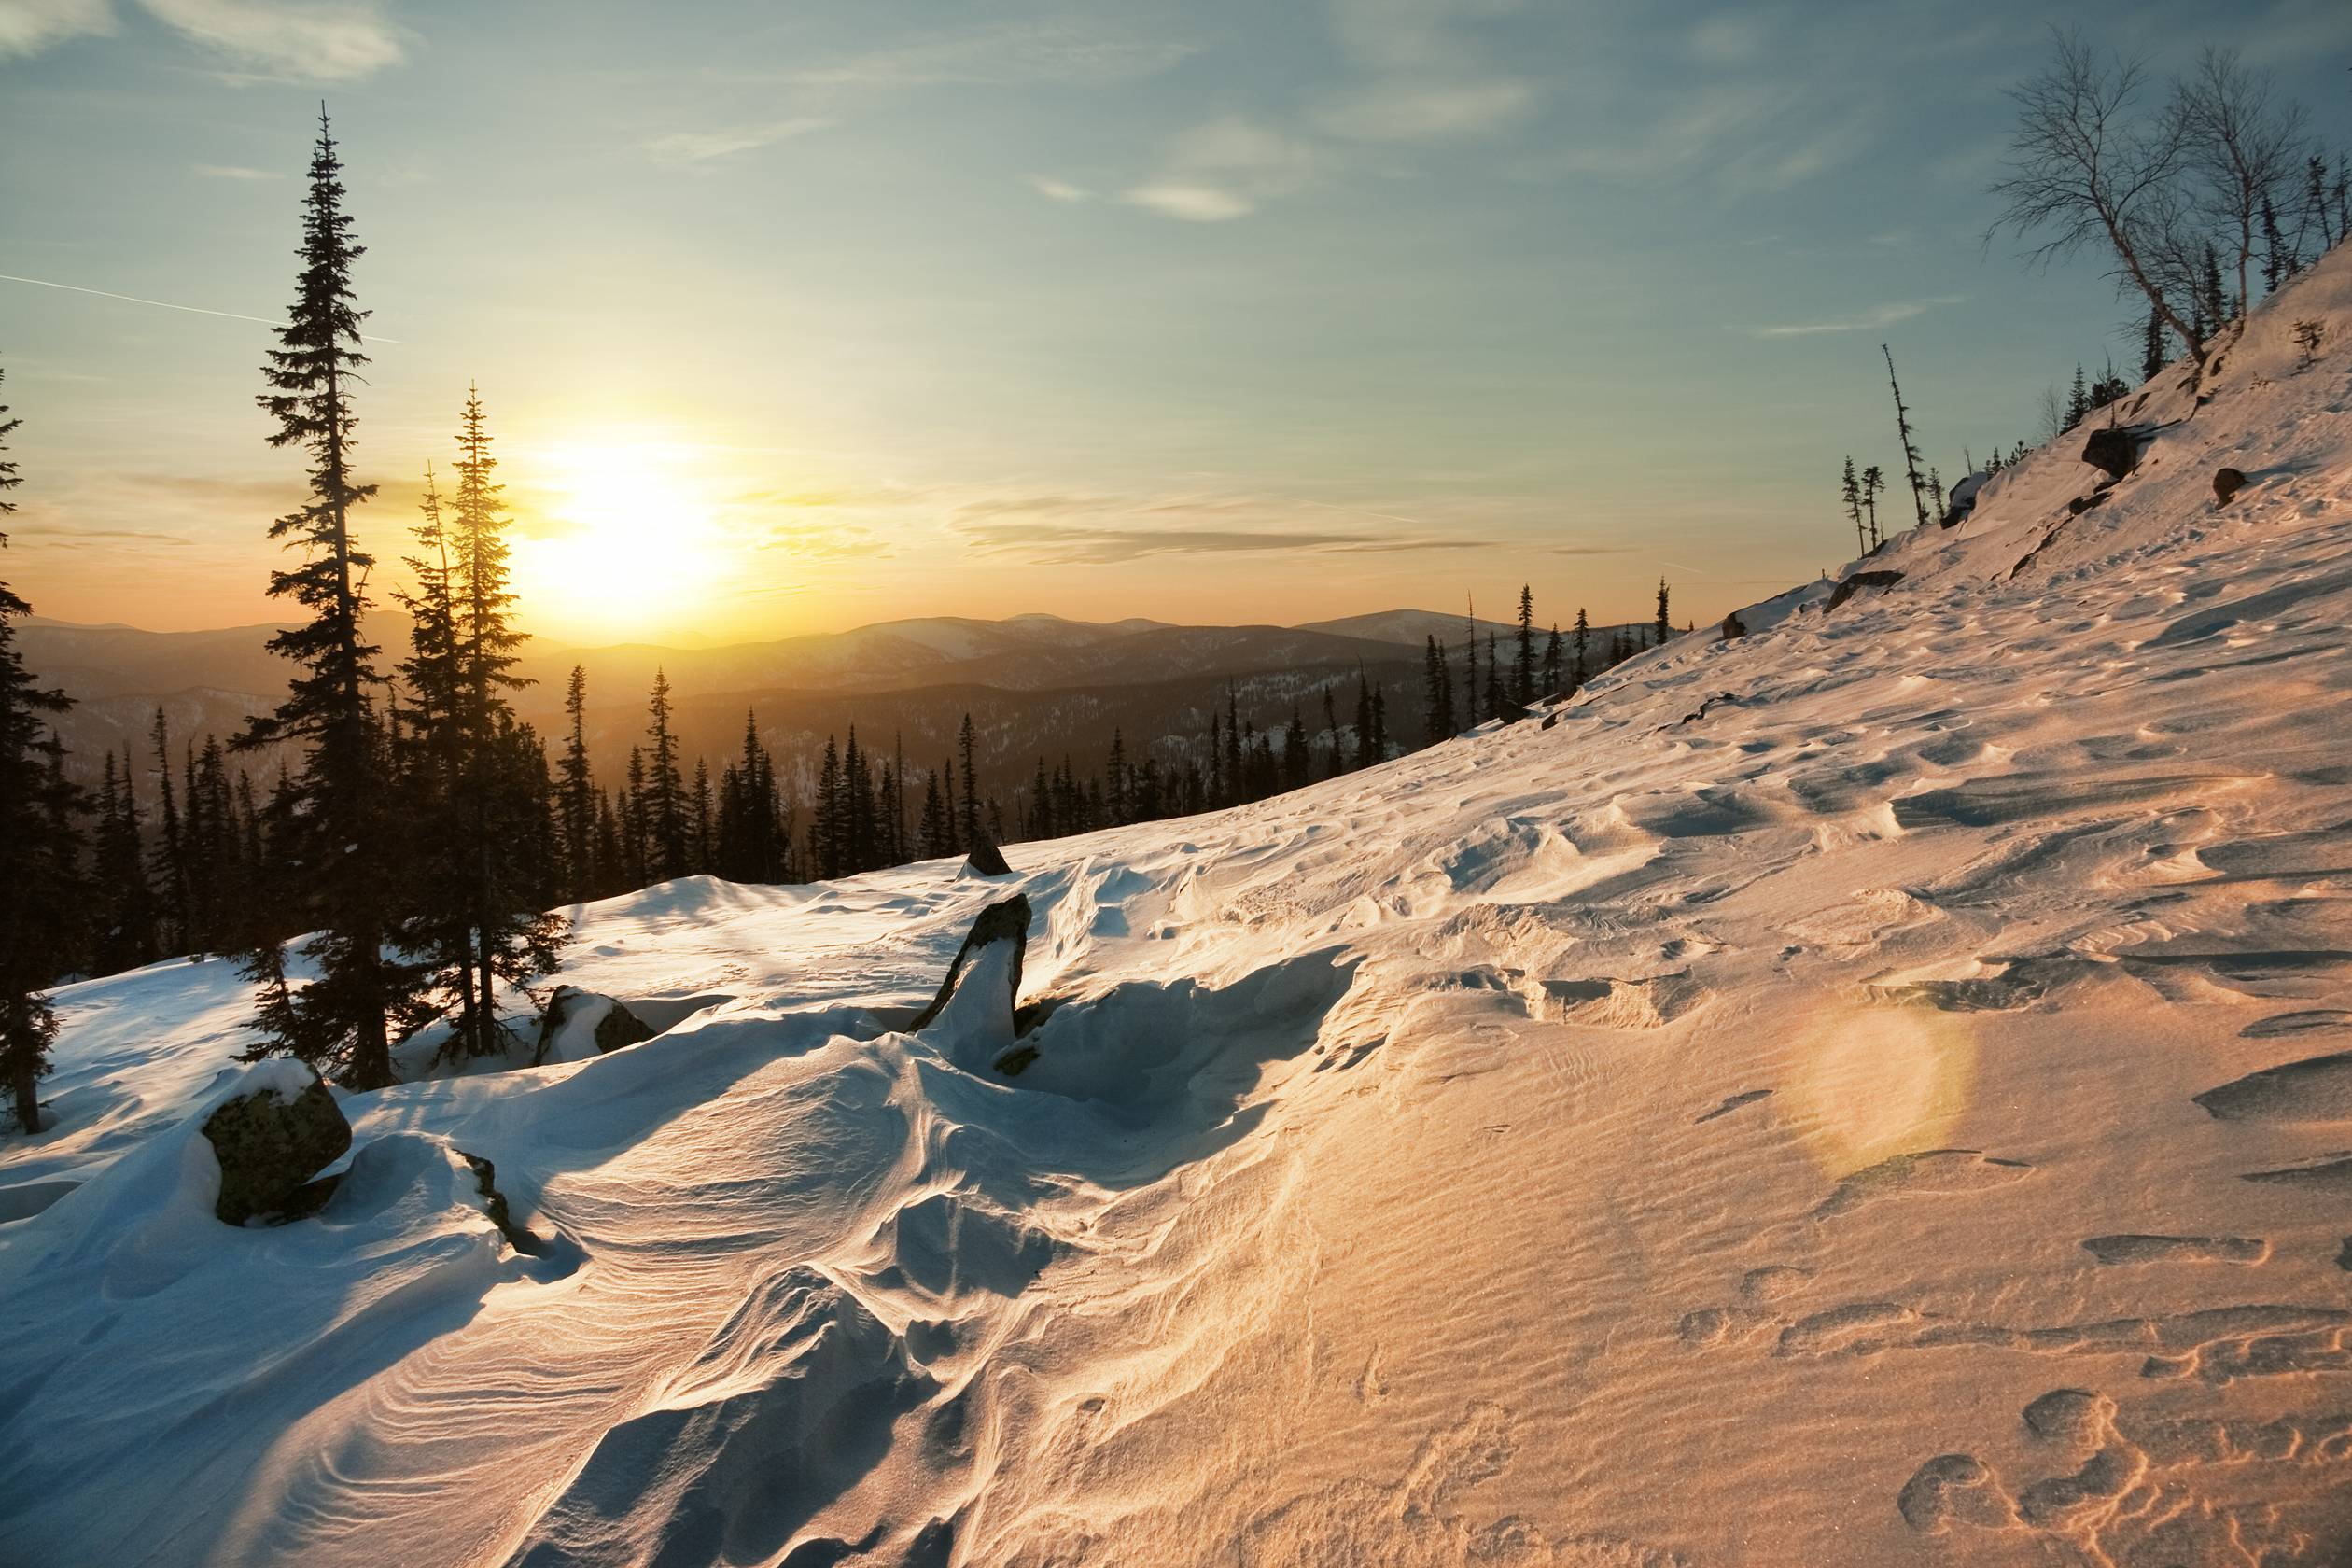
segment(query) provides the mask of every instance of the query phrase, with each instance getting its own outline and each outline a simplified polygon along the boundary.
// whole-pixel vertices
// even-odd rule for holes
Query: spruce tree
[[[1424,654],[1424,721],[1425,744],[1434,745],[1454,733],[1450,679],[1439,643],[1434,634],[1426,637]]]
[[[1889,346],[1883,343],[1882,347],[1889,371],[1890,384],[1898,423],[1898,433],[1905,457],[1909,483],[1914,500],[1917,524],[1924,530],[1928,521],[1925,506],[1925,491],[1919,469],[1921,458],[1909,420],[1909,411],[1901,396]]]
[[[1590,630],[1586,608],[1580,606],[1577,610],[1573,630],[1573,644],[1575,654],[1572,688],[1581,688],[1590,677],[1589,649]]]
[[[961,810],[962,847],[969,849],[977,846],[984,840],[976,779],[976,735],[971,714],[967,709],[962,716],[958,743],[963,767]]]
[[[1359,770],[1378,760],[1373,753],[1373,711],[1370,686],[1360,665],[1353,732],[1354,742],[1351,769]]]
[[[1844,460],[1841,497],[1841,504],[1856,529],[1857,539],[1857,554],[1867,553],[1868,547],[1863,529],[1862,497],[1853,458],[1848,455]]]
[[[671,726],[670,688],[664,670],[658,667],[649,701],[649,722],[643,801],[644,827],[649,838],[649,880],[664,882],[681,875],[685,857],[686,831],[682,778],[679,768],[677,741]]]
[[[47,1072],[57,1023],[45,991],[73,960],[69,946],[77,938],[61,916],[79,900],[79,847],[72,820],[83,805],[82,792],[66,783],[62,771],[63,749],[47,720],[72,706],[62,691],[37,686],[16,644],[16,621],[32,613],[30,605],[0,580],[0,1075],[20,1129],[39,1131],[37,1082]],[[15,461],[0,455],[0,519],[16,510],[8,493],[22,482]],[[0,454],[21,422],[0,404]],[[7,534],[0,531],[0,550],[7,545]]]
[[[94,829],[93,880],[97,903],[91,973],[106,975],[152,962],[156,957],[153,903],[143,861],[138,813],[130,790],[131,770],[127,754],[119,776],[112,750],[105,753]]]
[[[565,898],[577,903],[599,895],[594,861],[594,842],[597,802],[588,753],[584,717],[586,681],[583,665],[575,665],[568,677],[565,706],[567,721],[566,746],[559,764],[558,805],[566,868]]]
[[[1662,646],[1673,635],[1669,611],[1670,590],[1666,580],[1661,576],[1658,587],[1656,598],[1656,616],[1654,625],[1656,642]]]
[[[715,853],[715,815],[711,778],[705,760],[698,755],[694,764],[690,800],[689,846],[689,875],[703,875],[712,871]]]
[[[1879,548],[1883,540],[1876,514],[1876,498],[1887,486],[1882,470],[1876,464],[1864,469],[1861,478],[1862,497],[1868,519],[1869,539],[1867,553]]]
[[[1562,691],[1561,680],[1563,670],[1563,643],[1560,626],[1555,621],[1551,625],[1543,658],[1543,682],[1546,696],[1554,695]]]
[[[548,790],[543,758],[534,735],[517,721],[507,694],[529,682],[513,672],[525,635],[513,628],[508,526],[479,390],[470,386],[460,419],[455,517],[448,542],[453,567],[448,587],[454,621],[455,709],[451,717],[452,794],[440,850],[450,872],[437,926],[457,940],[439,954],[441,987],[461,992],[454,1050],[471,1056],[495,1054],[509,1043],[496,1008],[499,984],[521,989],[553,968],[568,926],[562,917],[538,910],[536,864],[539,810]],[[673,753],[668,777],[675,813],[677,777]]]
[[[290,989],[273,944],[258,956],[254,971],[263,986],[259,1055],[285,1052],[361,1091],[391,1084],[391,1020],[412,1004],[416,980],[409,966],[385,954],[399,877],[380,780],[388,760],[368,692],[380,679],[362,630],[364,579],[373,560],[353,541],[349,513],[375,491],[351,473],[355,421],[349,389],[365,361],[350,268],[364,250],[353,241],[334,142],[323,109],[306,191],[298,293],[263,371],[267,388],[258,400],[276,425],[271,445],[303,447],[311,460],[309,501],[273,524],[270,535],[304,553],[300,567],[272,573],[270,593],[295,602],[310,619],[272,637],[269,647],[299,666],[287,699],[239,735],[242,749],[293,742],[303,749],[288,826],[300,840],[288,847],[298,873],[291,889],[317,928],[306,950],[317,976],[298,992]]]
[[[2289,248],[2279,224],[2273,197],[2267,192],[2261,197],[2261,220],[2264,255],[2262,273],[2265,293],[2273,293],[2298,270],[2300,259]]]
[[[2160,314],[2152,309],[2144,327],[2142,381],[2151,380],[2162,371],[2167,362],[2164,340],[2164,327]]]
[[[1533,700],[1535,659],[1532,585],[1523,584],[1519,601],[1517,642],[1512,696],[1522,707]]]
[[[193,945],[188,941],[189,875],[182,829],[172,776],[168,726],[163,707],[156,707],[150,729],[160,794],[160,837],[154,850],[153,872],[159,889],[159,945],[170,952],[186,952]]]

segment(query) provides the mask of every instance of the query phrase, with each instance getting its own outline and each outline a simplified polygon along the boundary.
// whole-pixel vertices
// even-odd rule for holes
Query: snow
[[[1964,524],[1905,534],[1854,567],[1904,575],[1828,612],[1824,582],[1741,612],[1750,636],[1678,637],[1536,716],[1288,796],[1214,815],[1011,848],[1015,877],[978,880],[943,861],[815,888],[756,889],[699,878],[584,907],[562,981],[620,999],[663,1035],[615,1054],[349,1095],[350,1175],[316,1219],[242,1231],[210,1220],[198,1121],[267,1069],[231,1069],[247,991],[226,964],[172,964],[63,989],[54,1129],[2,1146],[0,1234],[0,1561],[51,1563],[745,1562],[1419,1564],[2336,1563],[2352,1548],[2352,255],[2339,255],[2261,312],[2201,389],[2177,365],[2118,413],[2163,427],[2135,475],[2075,516],[2097,478],[2070,437],[1993,479]],[[1008,1078],[984,949],[948,1015],[907,1035],[979,909],[1019,890],[1034,905],[1022,997],[1056,1002]],[[537,1256],[502,1243],[465,1155],[486,1157]],[[2324,357],[2297,374],[2291,321],[2329,323]],[[2218,509],[2208,481],[2227,462],[2252,483]]]

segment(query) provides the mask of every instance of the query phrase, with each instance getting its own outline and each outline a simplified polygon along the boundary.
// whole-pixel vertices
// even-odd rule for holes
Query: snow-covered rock
[[[567,985],[558,986],[550,999],[532,1061],[533,1065],[581,1061],[654,1038],[654,1031],[617,999]]]
[[[352,1142],[349,1126],[330,1091],[309,1070],[286,1058],[273,1058],[247,1079],[241,1093],[217,1106],[203,1122],[201,1131],[212,1148],[218,1169],[217,1217],[226,1224],[238,1225],[284,1211],[316,1173],[343,1155]]]

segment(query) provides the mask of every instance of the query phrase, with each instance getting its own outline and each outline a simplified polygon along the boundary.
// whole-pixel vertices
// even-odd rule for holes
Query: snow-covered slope
[[[2335,1564],[2352,1547],[2352,256],[2340,255],[2261,313],[2201,391],[2159,377],[2138,416],[2186,420],[2093,511],[2078,437],[2000,476],[1964,525],[1900,539],[1859,568],[1904,574],[1830,610],[1819,584],[1754,614],[1748,637],[1686,637],[1535,719],[1232,813],[1007,850],[1020,875],[982,882],[940,862],[810,889],[682,883],[588,908],[564,980],[624,999],[665,1035],[597,1059],[355,1096],[354,1178],[317,1219],[267,1231],[203,1224],[206,1158],[188,1122],[219,1094],[239,987],[220,964],[170,966],[63,990],[57,1132],[5,1145],[0,1179],[35,1216],[0,1229],[0,1559],[45,1563]],[[1018,888],[1036,907],[1022,995],[1057,999],[1018,1078],[971,1069],[965,1022],[893,1032],[932,988],[977,909]],[[451,1151],[486,1155],[541,1256],[502,1248]],[[2289,323],[2324,319],[2331,346],[2298,372]],[[2252,483],[2219,510],[2207,486],[2223,463]]]

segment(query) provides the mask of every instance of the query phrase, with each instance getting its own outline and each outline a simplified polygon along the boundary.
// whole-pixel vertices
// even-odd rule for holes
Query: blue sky
[[[2031,434],[2038,389],[2108,351],[2135,359],[2129,311],[2090,264],[2035,277],[1979,243],[2009,116],[2000,91],[2043,55],[2041,7],[1953,3],[1721,7],[1392,0],[1142,6],[400,4],[209,0],[0,0],[0,273],[227,314],[219,316],[0,281],[0,348],[25,478],[7,573],[45,614],[176,627],[266,619],[264,525],[298,496],[299,464],[264,447],[256,365],[290,287],[301,174],[322,95],[343,144],[376,360],[361,410],[369,543],[397,555],[426,460],[445,464],[468,381],[482,385],[516,511],[526,606],[541,629],[580,639],[723,640],[933,612],[1289,621],[1400,605],[1501,604],[1529,580],[1544,614],[1640,615],[1661,571],[1702,621],[1845,557],[1834,484],[1842,456],[1898,465],[1878,344],[1892,342],[1929,458],[1954,479],[1963,454]],[[2352,141],[2352,6],[2279,2],[2070,7],[2094,40],[2142,43],[2169,72],[2215,41],[2277,73],[2331,147]]]

